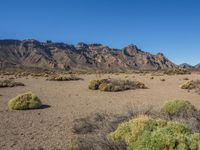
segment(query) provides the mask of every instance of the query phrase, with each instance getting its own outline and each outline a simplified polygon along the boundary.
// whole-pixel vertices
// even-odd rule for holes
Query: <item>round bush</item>
[[[34,94],[30,92],[26,93],[19,95],[12,99],[8,102],[8,106],[10,109],[17,110],[23,110],[32,109],[36,109],[40,108],[42,104],[39,98]]]
[[[191,133],[188,128],[187,128],[182,124],[175,122],[160,120],[153,119],[147,116],[141,116],[139,117],[131,120],[127,122],[121,123],[118,127],[113,133],[109,134],[109,139],[112,140],[124,140],[128,147],[128,150],[184,150],[199,150],[200,146],[200,133]]]
[[[195,111],[196,110],[194,106],[195,105],[192,105],[189,101],[179,100],[174,100],[176,101],[171,101],[166,103],[162,108],[161,110],[165,113],[172,115],[173,115],[183,112]]]

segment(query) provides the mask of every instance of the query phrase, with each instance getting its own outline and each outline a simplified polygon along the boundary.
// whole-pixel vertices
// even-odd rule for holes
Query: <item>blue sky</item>
[[[49,39],[54,41],[74,44],[81,41],[88,43],[101,43],[116,48],[122,48],[131,43],[138,45],[139,48],[152,53],[163,52],[169,59],[178,64],[185,62],[195,65],[195,64],[200,63],[200,0],[0,0],[0,39],[31,39],[33,38],[42,41]]]

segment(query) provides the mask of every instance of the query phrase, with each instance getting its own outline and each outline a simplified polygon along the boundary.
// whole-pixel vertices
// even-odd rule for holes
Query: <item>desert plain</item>
[[[200,78],[200,74],[196,73],[193,73],[189,75],[171,75],[155,76],[151,80],[152,74],[127,74],[121,73],[119,74],[83,74],[78,76],[84,80],[72,81],[47,81],[45,77],[23,77],[15,79],[15,81],[23,82],[25,86],[14,87],[10,88],[0,88],[0,147],[2,150],[43,149],[51,150],[66,149],[68,143],[73,136],[71,129],[73,124],[74,119],[86,116],[95,113],[102,112],[110,114],[118,114],[126,112],[128,106],[140,104],[150,105],[157,109],[159,109],[166,101],[175,100],[188,100],[198,108],[200,108],[200,95],[192,90],[190,91],[182,89],[179,87],[186,82],[184,78],[189,78],[189,80],[196,80]],[[99,79],[103,78],[124,79],[143,82],[148,88],[146,89],[140,89],[117,92],[104,92],[96,90],[92,90],[88,89],[89,80]],[[16,95],[30,91],[34,93],[40,98],[44,105],[41,109],[25,110],[9,110],[8,105],[8,101]],[[13,77],[4,75],[1,80]],[[161,81],[164,77],[165,81]]]

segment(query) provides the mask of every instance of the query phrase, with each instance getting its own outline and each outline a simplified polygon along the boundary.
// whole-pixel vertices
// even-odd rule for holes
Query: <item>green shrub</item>
[[[195,105],[192,105],[189,101],[179,100],[174,100],[176,101],[171,101],[166,103],[162,108],[161,110],[165,113],[169,114],[170,115],[179,114],[177,113],[185,112],[194,111],[196,110],[194,106]]]
[[[10,109],[17,110],[35,109],[40,108],[42,104],[39,98],[34,94],[30,92],[29,92],[27,93],[26,93],[19,95],[14,98],[13,98],[8,102],[8,106]]]
[[[128,150],[184,150],[199,150],[200,146],[200,134],[198,133],[191,133],[188,128],[186,128],[183,124],[175,122],[168,121],[157,119],[153,119],[147,116],[140,116],[140,117],[130,120],[131,121],[121,123],[115,131],[109,134],[108,138],[112,141],[115,140],[120,140],[118,139],[124,140],[128,147]]]

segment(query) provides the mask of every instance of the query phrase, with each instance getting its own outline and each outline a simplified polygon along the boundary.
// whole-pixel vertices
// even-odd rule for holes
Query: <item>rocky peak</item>
[[[78,49],[87,49],[89,47],[86,43],[80,42],[78,43],[74,46]]]
[[[177,66],[171,62],[162,54],[153,55],[149,53],[143,51],[137,48],[137,46],[132,44],[122,49],[118,49],[110,48],[101,44],[86,44],[82,42],[75,45],[69,45],[64,43],[44,42],[40,42],[36,40],[22,40],[24,41],[16,40],[0,40],[0,67],[6,67],[9,63],[11,67],[12,66],[19,66],[32,67],[47,68],[51,68],[66,69],[64,68],[76,69],[105,70],[120,70],[143,69],[147,69],[149,70],[158,68],[163,69],[170,68],[174,68]]]
[[[136,45],[131,44],[129,45],[122,50],[124,55],[130,56],[134,56],[141,52],[143,52],[139,50]]]

